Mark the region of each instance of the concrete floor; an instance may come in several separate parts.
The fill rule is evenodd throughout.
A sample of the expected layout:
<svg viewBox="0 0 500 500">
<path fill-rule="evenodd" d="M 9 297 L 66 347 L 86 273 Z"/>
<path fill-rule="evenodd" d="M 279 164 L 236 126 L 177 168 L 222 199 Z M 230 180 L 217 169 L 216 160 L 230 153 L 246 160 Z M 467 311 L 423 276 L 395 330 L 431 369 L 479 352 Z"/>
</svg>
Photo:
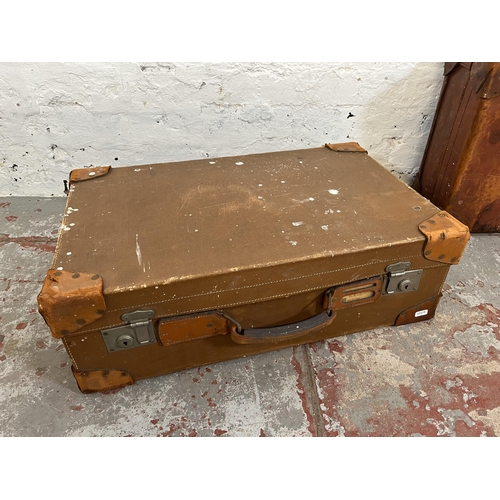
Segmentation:
<svg viewBox="0 0 500 500">
<path fill-rule="evenodd" d="M 433 320 L 395 328 L 384 328 L 196 369 L 139 382 L 132 386 L 102 394 L 85 395 L 79 392 L 71 372 L 68 357 L 60 341 L 53 338 L 37 310 L 36 298 L 46 271 L 50 266 L 66 198 L 11 198 L 0 198 L 0 436 L 493 436 L 500 435 L 500 234 L 474 234 L 461 262 L 451 268 L 436 316 Z"/>
</svg>

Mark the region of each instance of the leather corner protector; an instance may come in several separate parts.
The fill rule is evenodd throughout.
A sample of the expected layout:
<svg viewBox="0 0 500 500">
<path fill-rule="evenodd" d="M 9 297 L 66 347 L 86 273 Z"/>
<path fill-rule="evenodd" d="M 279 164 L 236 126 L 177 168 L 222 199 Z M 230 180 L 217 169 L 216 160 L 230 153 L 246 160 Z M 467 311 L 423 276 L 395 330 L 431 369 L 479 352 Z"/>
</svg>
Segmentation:
<svg viewBox="0 0 500 500">
<path fill-rule="evenodd" d="M 83 181 L 106 175 L 111 170 L 111 166 L 104 166 L 100 167 L 96 167 L 77 169 L 71 171 L 69 178 L 70 183 Z"/>
<path fill-rule="evenodd" d="M 433 318 L 438 304 L 443 294 L 440 294 L 416 305 L 406 309 L 399 314 L 394 324 L 396 326 L 408 324 L 421 321 L 425 321 Z"/>
<path fill-rule="evenodd" d="M 80 329 L 86 325 L 102 317 L 106 309 L 105 299 L 103 293 L 103 282 L 101 277 L 95 274 L 72 272 L 61 270 L 49 269 L 43 283 L 41 292 L 38 296 L 38 309 L 51 331 L 54 338 L 61 338 Z"/>
<path fill-rule="evenodd" d="M 449 264 L 458 264 L 468 242 L 470 238 L 470 233 L 468 227 L 453 217 L 445 211 L 441 211 L 436 214 L 425 221 L 418 226 L 420 231 L 425 235 L 426 239 L 423 252 L 425 257 L 429 260 Z"/>
<path fill-rule="evenodd" d="M 346 142 L 348 143 L 328 144 L 330 143 L 325 144 L 325 147 L 333 151 L 340 152 L 358 152 L 367 153 L 367 151 L 363 148 L 356 142 Z"/>
<path fill-rule="evenodd" d="M 72 365 L 72 371 L 81 392 L 85 394 L 122 388 L 126 386 L 134 384 L 134 380 L 130 373 L 124 370 L 118 370 L 114 369 L 108 370 L 77 370 Z"/>
</svg>

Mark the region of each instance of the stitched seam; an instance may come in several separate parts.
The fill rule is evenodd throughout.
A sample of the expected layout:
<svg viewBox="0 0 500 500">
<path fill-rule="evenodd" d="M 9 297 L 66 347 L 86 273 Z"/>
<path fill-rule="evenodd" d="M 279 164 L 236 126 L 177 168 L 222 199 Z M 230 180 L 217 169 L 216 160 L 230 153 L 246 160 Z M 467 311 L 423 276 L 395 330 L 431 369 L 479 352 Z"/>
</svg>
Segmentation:
<svg viewBox="0 0 500 500">
<path fill-rule="evenodd" d="M 230 293 L 245 289 L 247 289 L 262 286 L 289 281 L 338 272 L 351 269 L 357 269 L 357 268 L 374 264 L 363 264 L 361 265 L 353 266 L 345 268 L 297 277 L 288 279 L 256 284 L 233 289 L 216 292 L 203 292 L 203 293 L 167 299 L 161 301 L 151 302 L 136 306 L 138 308 L 163 303 L 209 295 L 219 295 L 222 293 Z M 418 267 L 418 269 L 428 269 L 444 266 L 440 264 L 423 267 Z M 107 311 L 105 311 L 110 313 L 113 312 L 130 309 L 130 307 L 125 307 Z M 420 256 L 411 256 L 409 257 L 403 257 L 403 259 L 407 259 Z M 379 261 L 382 262 L 389 262 L 395 259 L 389 259 L 391 260 Z M 365 278 L 356 278 L 360 280 Z M 373 276 L 372 274 L 367 277 Z M 333 285 L 339 284 L 338 282 Z"/>
<path fill-rule="evenodd" d="M 244 304 L 248 304 L 248 300 L 237 302 L 217 306 L 217 309 L 220 309 Z M 116 324 L 99 328 L 100 329 L 87 330 L 79 332 L 80 334 L 91 332 L 123 325 L 123 323 L 118 323 Z M 267 297 L 258 302 L 264 302 L 271 299 L 289 296 L 291 294 L 281 294 L 273 296 Z M 314 287 L 294 292 L 297 294 L 309 291 L 321 289 L 324 287 Z M 199 308 L 186 311 L 182 311 L 182 315 L 188 314 L 194 312 L 200 312 Z M 327 287 L 334 286 L 340 283 L 335 283 L 331 285 L 327 285 Z"/>
<path fill-rule="evenodd" d="M 228 333 L 221 333 L 209 334 L 190 339 L 186 339 L 165 343 L 163 342 L 162 338 L 162 334 L 159 333 L 160 341 L 163 343 L 161 344 L 166 346 L 181 343 L 188 341 L 196 340 L 215 336 L 224 335 Z M 224 316 L 216 313 L 212 314 L 208 313 L 203 313 L 205 314 L 201 314 L 193 316 L 192 319 L 207 318 L 207 317 L 216 316 L 220 318 Z M 173 318 L 171 319 L 166 319 L 164 324 L 179 322 L 179 318 Z M 167 334 L 163 334 L 163 336 L 167 336 Z M 227 323 L 227 318 L 226 321 Z"/>
<path fill-rule="evenodd" d="M 297 291 L 293 293 L 294 295 L 306 292 L 330 287 L 346 283 L 344 282 L 338 282 L 329 285 L 317 286 Z M 111 325 L 102 327 L 95 329 L 78 331 L 79 334 L 89 333 L 92 332 L 124 325 L 124 323 L 122 322 Z M 249 303 L 249 300 L 226 304 L 217 306 L 217 309 L 225 308 Z M 264 298 L 258 302 L 264 302 L 272 299 L 289 296 L 289 293 L 285 293 Z M 199 308 L 181 312 L 182 316 L 188 314 L 195 312 L 200 312 Z M 140 306 L 134 306 L 137 307 L 143 307 L 146 305 L 150 305 L 172 301 L 169 298 L 169 300 L 151 303 Z M 442 265 L 436 265 L 419 269 L 424 269 L 442 267 Z M 366 279 L 374 276 L 367 276 L 358 278 L 359 280 Z M 161 319 L 161 317 L 155 317 L 151 319 Z M 210 312 L 211 308 L 205 310 Z M 131 308 L 123 308 L 127 310 Z"/>
<path fill-rule="evenodd" d="M 75 359 L 72 353 L 66 340 L 64 339 L 63 338 L 63 343 L 65 346 L 69 356 L 72 362 L 74 367 L 78 370 L 79 370 Z"/>
<path fill-rule="evenodd" d="M 189 318 L 190 319 L 195 319 L 204 318 L 212 316 L 216 316 L 219 318 L 227 319 L 221 315 L 217 313 L 213 313 L 205 312 Z M 169 319 L 165 318 L 163 323 L 168 323 L 177 321 L 181 320 L 181 317 L 177 317 Z"/>
<path fill-rule="evenodd" d="M 165 346 L 174 345 L 179 343 L 183 343 L 196 340 L 223 335 L 225 335 L 228 333 L 218 333 L 214 334 L 210 334 L 194 338 L 189 339 L 185 339 L 172 342 L 164 343 L 161 335 L 159 335 L 161 343 Z"/>
<path fill-rule="evenodd" d="M 449 266 L 446 272 L 443 280 L 439 289 L 439 294 L 442 294 L 442 290 L 448 275 L 450 269 Z"/>
</svg>

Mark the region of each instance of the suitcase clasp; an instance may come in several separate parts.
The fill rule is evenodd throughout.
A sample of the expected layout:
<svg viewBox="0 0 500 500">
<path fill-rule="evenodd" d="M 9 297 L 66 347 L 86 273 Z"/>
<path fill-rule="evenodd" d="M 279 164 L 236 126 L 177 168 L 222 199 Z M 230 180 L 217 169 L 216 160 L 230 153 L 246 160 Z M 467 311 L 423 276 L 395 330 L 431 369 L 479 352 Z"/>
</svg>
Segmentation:
<svg viewBox="0 0 500 500">
<path fill-rule="evenodd" d="M 156 339 L 152 319 L 156 313 L 152 310 L 140 310 L 123 314 L 120 319 L 129 323 L 129 324 L 113 328 L 102 330 L 101 334 L 108 352 L 114 352 L 149 344 L 156 343 Z"/>
<path fill-rule="evenodd" d="M 387 274 L 384 281 L 383 294 L 388 294 L 412 292 L 417 290 L 419 285 L 422 273 L 422 270 L 407 270 L 411 266 L 411 262 L 397 262 L 399 263 L 392 264 L 386 267 Z"/>
</svg>

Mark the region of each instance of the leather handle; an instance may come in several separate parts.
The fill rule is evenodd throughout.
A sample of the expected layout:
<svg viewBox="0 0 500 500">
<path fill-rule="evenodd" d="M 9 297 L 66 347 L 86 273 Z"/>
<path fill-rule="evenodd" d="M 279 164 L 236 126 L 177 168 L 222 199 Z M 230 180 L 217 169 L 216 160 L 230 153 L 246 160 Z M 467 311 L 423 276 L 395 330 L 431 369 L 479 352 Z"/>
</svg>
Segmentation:
<svg viewBox="0 0 500 500">
<path fill-rule="evenodd" d="M 233 325 L 231 329 L 231 337 L 234 342 L 241 344 L 251 344 L 269 342 L 276 343 L 300 337 L 330 325 L 335 318 L 337 310 L 370 303 L 377 301 L 381 295 L 383 284 L 383 275 L 358 281 L 327 290 L 324 299 L 324 310 L 317 315 L 302 321 L 295 323 L 273 327 L 250 329 L 242 330 L 240 325 L 230 317 L 226 316 Z"/>
<path fill-rule="evenodd" d="M 294 323 L 274 327 L 262 328 L 248 329 L 237 332 L 237 326 L 232 326 L 231 331 L 231 337 L 234 342 L 241 344 L 251 344 L 269 342 L 275 343 L 292 339 L 305 335 L 331 324 L 336 316 L 336 311 L 332 310 L 324 310 L 319 314 L 310 318 Z"/>
</svg>

